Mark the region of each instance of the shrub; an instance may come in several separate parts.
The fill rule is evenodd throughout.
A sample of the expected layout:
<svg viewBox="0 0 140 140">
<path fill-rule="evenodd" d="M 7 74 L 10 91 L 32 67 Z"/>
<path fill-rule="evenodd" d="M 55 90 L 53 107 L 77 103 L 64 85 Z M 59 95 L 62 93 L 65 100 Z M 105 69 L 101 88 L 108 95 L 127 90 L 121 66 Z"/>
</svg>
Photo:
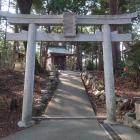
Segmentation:
<svg viewBox="0 0 140 140">
<path fill-rule="evenodd" d="M 125 70 L 127 70 L 127 74 L 128 73 L 133 77 L 135 81 L 133 82 L 137 82 L 137 85 L 140 81 L 140 41 L 136 42 L 133 46 L 132 44 L 131 49 L 130 51 L 126 53 Z"/>
<path fill-rule="evenodd" d="M 90 60 L 89 59 L 86 69 L 89 70 L 94 70 L 95 68 L 95 64 Z"/>
</svg>

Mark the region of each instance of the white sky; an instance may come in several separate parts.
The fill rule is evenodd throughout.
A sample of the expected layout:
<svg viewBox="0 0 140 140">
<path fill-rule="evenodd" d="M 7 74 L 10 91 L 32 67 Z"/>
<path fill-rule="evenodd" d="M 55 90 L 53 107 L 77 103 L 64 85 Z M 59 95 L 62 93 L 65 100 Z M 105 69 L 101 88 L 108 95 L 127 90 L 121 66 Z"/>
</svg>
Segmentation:
<svg viewBox="0 0 140 140">
<path fill-rule="evenodd" d="M 10 8 L 8 10 L 9 2 L 9 1 L 12 2 L 12 0 L 1 0 L 2 5 L 1 10 L 4 11 L 8 11 L 12 13 L 15 13 L 15 9 L 13 8 L 11 4 L 10 3 Z"/>
</svg>

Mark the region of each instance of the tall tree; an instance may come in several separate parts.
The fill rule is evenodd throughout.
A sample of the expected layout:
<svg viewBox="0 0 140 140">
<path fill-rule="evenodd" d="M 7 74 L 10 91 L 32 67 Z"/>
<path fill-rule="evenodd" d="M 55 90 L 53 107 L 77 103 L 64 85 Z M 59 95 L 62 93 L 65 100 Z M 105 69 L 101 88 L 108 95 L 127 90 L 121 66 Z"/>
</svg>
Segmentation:
<svg viewBox="0 0 140 140">
<path fill-rule="evenodd" d="M 21 14 L 30 14 L 31 9 L 33 2 L 33 0 L 17 0 L 17 1 Z"/>
<path fill-rule="evenodd" d="M 131 13 L 134 12 L 139 9 L 140 5 L 140 1 L 138 0 L 114 0 L 116 1 L 112 0 L 108 0 L 109 2 L 109 11 L 111 12 L 108 12 L 112 15 L 116 14 L 129 13 L 127 12 Z M 113 48 L 113 59 L 114 67 L 116 70 L 119 66 L 120 60 L 121 62 L 120 51 L 120 46 L 119 48 L 120 44 L 118 43 L 112 43 L 113 45 L 112 50 Z M 118 26 L 112 26 L 112 31 L 117 31 L 119 32 L 120 30 Z M 131 28 L 133 27 L 129 25 L 129 27 L 127 24 L 125 28 L 126 28 L 128 32 Z"/>
<path fill-rule="evenodd" d="M 33 4 L 35 8 L 39 7 L 41 9 L 40 7 L 43 7 L 43 4 L 44 0 L 17 0 L 18 7 L 19 7 L 21 15 L 22 14 L 30 14 L 30 13 L 32 9 Z M 36 68 L 35 66 L 35 72 L 36 74 L 40 72 L 41 70 L 40 64 L 39 63 L 37 59 L 37 56 L 36 58 L 35 64 Z M 24 25 L 22 25 L 22 29 L 24 30 L 28 30 L 28 26 Z M 27 42 L 24 42 L 25 50 L 26 51 L 27 46 Z"/>
<path fill-rule="evenodd" d="M 70 0 L 50 0 L 49 2 L 48 0 L 47 9 L 50 9 L 48 10 L 52 12 L 50 13 L 57 14 L 61 14 L 65 12 L 72 12 L 78 14 L 86 14 L 88 11 L 86 5 L 85 7 L 87 0 L 72 0 L 74 1 Z"/>
<path fill-rule="evenodd" d="M 113 42 L 112 45 L 113 60 L 114 70 L 117 70 L 119 67 L 121 59 L 120 54 L 120 46 L 119 48 L 120 43 Z M 118 14 L 119 12 L 119 10 L 120 0 L 114 0 L 116 1 L 112 0 L 109 0 L 109 13 L 112 15 Z M 112 31 L 118 31 L 118 26 L 114 25 L 113 27 L 112 25 Z"/>
</svg>

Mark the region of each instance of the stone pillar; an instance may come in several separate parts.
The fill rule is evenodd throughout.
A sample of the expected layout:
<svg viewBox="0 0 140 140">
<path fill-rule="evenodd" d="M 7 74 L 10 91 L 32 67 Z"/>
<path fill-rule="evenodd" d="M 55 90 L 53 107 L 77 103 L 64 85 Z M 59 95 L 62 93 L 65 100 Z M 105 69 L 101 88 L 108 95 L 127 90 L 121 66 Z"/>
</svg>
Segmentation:
<svg viewBox="0 0 140 140">
<path fill-rule="evenodd" d="M 136 119 L 138 121 L 140 121 L 140 101 L 136 101 L 135 103 L 135 107 Z"/>
<path fill-rule="evenodd" d="M 131 127 L 137 128 L 140 129 L 140 101 L 136 100 L 136 102 L 135 102 L 135 116 L 132 117 L 129 117 L 129 121 L 131 119 L 131 121 L 130 124 L 131 124 Z M 135 118 L 135 117 L 137 117 Z M 130 125 L 128 124 L 128 125 Z M 135 120 L 134 119 L 135 119 Z"/>
<path fill-rule="evenodd" d="M 112 53 L 112 49 L 111 34 L 110 25 L 104 25 L 102 26 L 103 38 L 103 52 L 104 68 L 104 72 L 105 86 L 106 102 L 107 118 L 108 119 L 104 122 L 110 123 L 114 123 L 116 120 L 116 99 L 114 89 L 114 79 L 113 68 Z"/>
<path fill-rule="evenodd" d="M 21 127 L 28 127 L 32 125 L 33 125 L 32 116 L 32 108 L 33 96 L 34 82 L 34 78 L 35 62 L 35 54 L 36 46 L 35 48 L 36 42 L 36 25 L 34 24 L 29 24 L 28 35 L 28 41 L 27 45 L 26 60 L 25 74 L 24 85 L 24 95 L 23 100 L 22 115 L 22 119 L 19 123 L 18 121 L 18 126 Z"/>
</svg>

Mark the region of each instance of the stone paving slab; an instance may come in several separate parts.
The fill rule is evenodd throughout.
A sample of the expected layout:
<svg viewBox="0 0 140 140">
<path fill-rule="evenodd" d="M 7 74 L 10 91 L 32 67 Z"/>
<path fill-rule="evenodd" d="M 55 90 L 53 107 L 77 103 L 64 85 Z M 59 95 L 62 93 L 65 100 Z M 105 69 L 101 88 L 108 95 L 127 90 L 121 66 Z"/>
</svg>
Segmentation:
<svg viewBox="0 0 140 140">
<path fill-rule="evenodd" d="M 81 80 L 79 72 L 62 72 L 60 76 L 61 83 L 59 84 L 58 88 L 55 93 L 55 96 L 50 103 L 49 106 L 46 111 L 46 115 L 49 117 L 90 117 L 94 116 L 94 113 L 88 98 L 85 92 L 85 89 Z"/>
<path fill-rule="evenodd" d="M 140 140 L 140 130 L 138 129 L 131 128 L 127 126 L 123 125 L 112 125 L 113 130 L 123 139 L 121 140 Z"/>
<path fill-rule="evenodd" d="M 72 120 L 50 120 L 42 121 L 41 124 L 34 126 L 33 127 L 17 133 L 6 138 L 2 138 L 1 140 L 110 140 L 110 139 L 103 130 L 96 120 L 85 120 L 87 119 L 80 120 L 76 120 L 70 119 Z"/>
</svg>

